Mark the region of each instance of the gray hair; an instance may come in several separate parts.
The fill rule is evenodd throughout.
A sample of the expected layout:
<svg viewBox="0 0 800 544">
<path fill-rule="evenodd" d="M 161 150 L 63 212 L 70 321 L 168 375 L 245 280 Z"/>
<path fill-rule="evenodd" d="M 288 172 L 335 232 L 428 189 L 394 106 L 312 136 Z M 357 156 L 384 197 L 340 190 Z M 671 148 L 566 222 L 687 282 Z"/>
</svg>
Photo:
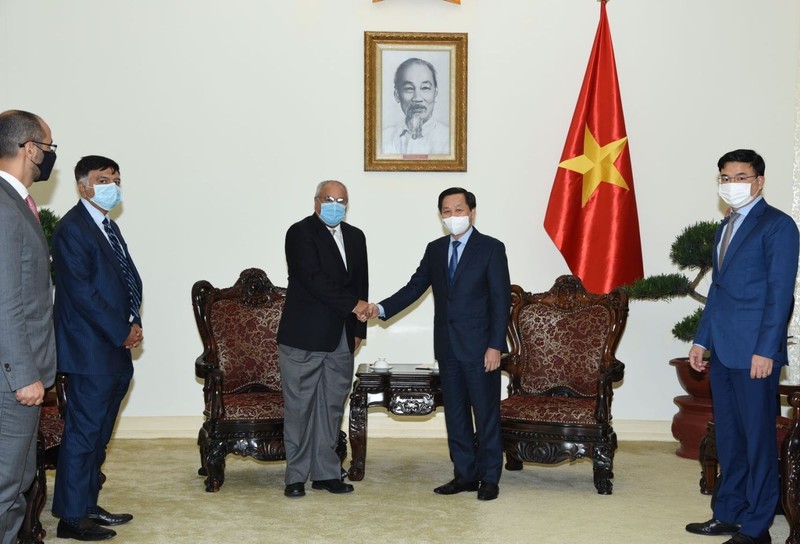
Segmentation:
<svg viewBox="0 0 800 544">
<path fill-rule="evenodd" d="M 343 188 L 349 200 L 349 194 L 346 186 L 341 182 L 337 180 L 325 180 L 318 183 L 315 193 L 315 198 L 319 197 L 324 186 L 332 183 L 337 184 Z"/>
</svg>

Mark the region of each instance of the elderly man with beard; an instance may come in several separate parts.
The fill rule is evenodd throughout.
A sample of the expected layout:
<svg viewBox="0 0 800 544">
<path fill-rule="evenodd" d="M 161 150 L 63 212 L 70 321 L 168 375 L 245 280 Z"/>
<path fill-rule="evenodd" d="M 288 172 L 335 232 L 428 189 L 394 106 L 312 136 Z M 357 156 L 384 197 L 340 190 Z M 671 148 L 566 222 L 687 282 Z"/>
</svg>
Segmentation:
<svg viewBox="0 0 800 544">
<path fill-rule="evenodd" d="M 394 80 L 394 96 L 406 117 L 403 124 L 388 127 L 383 131 L 382 150 L 384 154 L 417 155 L 441 155 L 450 153 L 450 133 L 449 126 L 438 122 L 432 118 L 438 91 L 438 86 L 436 70 L 430 62 L 413 57 L 401 63 L 396 70 Z"/>
</svg>

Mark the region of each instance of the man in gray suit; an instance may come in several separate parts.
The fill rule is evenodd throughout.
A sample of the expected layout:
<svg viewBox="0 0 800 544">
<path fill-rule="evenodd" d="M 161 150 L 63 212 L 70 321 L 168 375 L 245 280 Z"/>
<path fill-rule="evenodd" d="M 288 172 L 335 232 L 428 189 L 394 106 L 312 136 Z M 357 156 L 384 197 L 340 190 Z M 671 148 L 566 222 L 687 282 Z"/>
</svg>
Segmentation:
<svg viewBox="0 0 800 544">
<path fill-rule="evenodd" d="M 38 211 L 28 191 L 33 182 L 48 179 L 56 157 L 50 129 L 42 119 L 32 113 L 13 110 L 0 113 L 0 457 L 0 539 L 3 544 L 14 544 L 24 517 L 25 501 L 23 494 L 31 484 L 35 473 L 36 441 L 40 407 L 46 389 L 54 383 L 56 360 L 52 315 L 52 286 L 50 278 L 50 261 L 47 242 L 38 220 Z"/>
</svg>

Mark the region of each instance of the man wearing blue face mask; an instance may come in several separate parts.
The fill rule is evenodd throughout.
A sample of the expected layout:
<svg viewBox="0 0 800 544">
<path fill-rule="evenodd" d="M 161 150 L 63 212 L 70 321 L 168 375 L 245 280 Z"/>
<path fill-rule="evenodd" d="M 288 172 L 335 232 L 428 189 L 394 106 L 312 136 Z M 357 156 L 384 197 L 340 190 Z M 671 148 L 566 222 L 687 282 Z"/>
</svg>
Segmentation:
<svg viewBox="0 0 800 544">
<path fill-rule="evenodd" d="M 368 273 L 365 236 L 361 230 L 344 222 L 348 201 L 348 191 L 341 182 L 330 180 L 318 184 L 314 200 L 314 213 L 289 227 L 285 240 L 288 277 L 286 300 L 277 335 L 284 402 L 284 440 L 287 463 L 284 496 L 297 498 L 305 495 L 305 482 L 310 476 L 312 488 L 337 494 L 353 492 L 353 486 L 342 481 L 341 463 L 336 448 L 345 403 L 353 376 L 354 352 L 366 336 Z"/>
<path fill-rule="evenodd" d="M 76 164 L 75 174 L 81 199 L 59 222 L 52 237 L 53 259 L 57 281 L 54 314 L 58 370 L 68 375 L 65 426 L 59 453 L 52 510 L 61 519 L 57 528 L 57 537 L 86 541 L 110 539 L 117 533 L 105 527 L 126 523 L 132 519 L 131 514 L 113 514 L 98 505 L 100 471 L 121 404 L 128 390 L 133 373 L 131 349 L 139 346 L 143 338 L 140 314 L 142 283 L 118 226 L 106 215 L 122 201 L 120 167 L 114 160 L 98 156 L 86 156 Z"/>
</svg>

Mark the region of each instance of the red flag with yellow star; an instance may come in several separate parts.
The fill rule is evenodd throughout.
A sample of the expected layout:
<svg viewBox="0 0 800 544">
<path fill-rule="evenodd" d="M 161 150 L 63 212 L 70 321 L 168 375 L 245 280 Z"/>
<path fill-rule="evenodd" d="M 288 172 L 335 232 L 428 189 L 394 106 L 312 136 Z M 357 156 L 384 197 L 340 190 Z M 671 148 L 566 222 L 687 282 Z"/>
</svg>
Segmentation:
<svg viewBox="0 0 800 544">
<path fill-rule="evenodd" d="M 551 193 L 544 222 L 545 229 L 564 257 L 572 273 L 580 278 L 588 290 L 597 293 L 604 293 L 642 277 L 643 271 L 641 245 L 631 163 L 611 37 L 606 12 L 606 2 L 602 0 L 600 20 L 588 65 Z"/>
</svg>

